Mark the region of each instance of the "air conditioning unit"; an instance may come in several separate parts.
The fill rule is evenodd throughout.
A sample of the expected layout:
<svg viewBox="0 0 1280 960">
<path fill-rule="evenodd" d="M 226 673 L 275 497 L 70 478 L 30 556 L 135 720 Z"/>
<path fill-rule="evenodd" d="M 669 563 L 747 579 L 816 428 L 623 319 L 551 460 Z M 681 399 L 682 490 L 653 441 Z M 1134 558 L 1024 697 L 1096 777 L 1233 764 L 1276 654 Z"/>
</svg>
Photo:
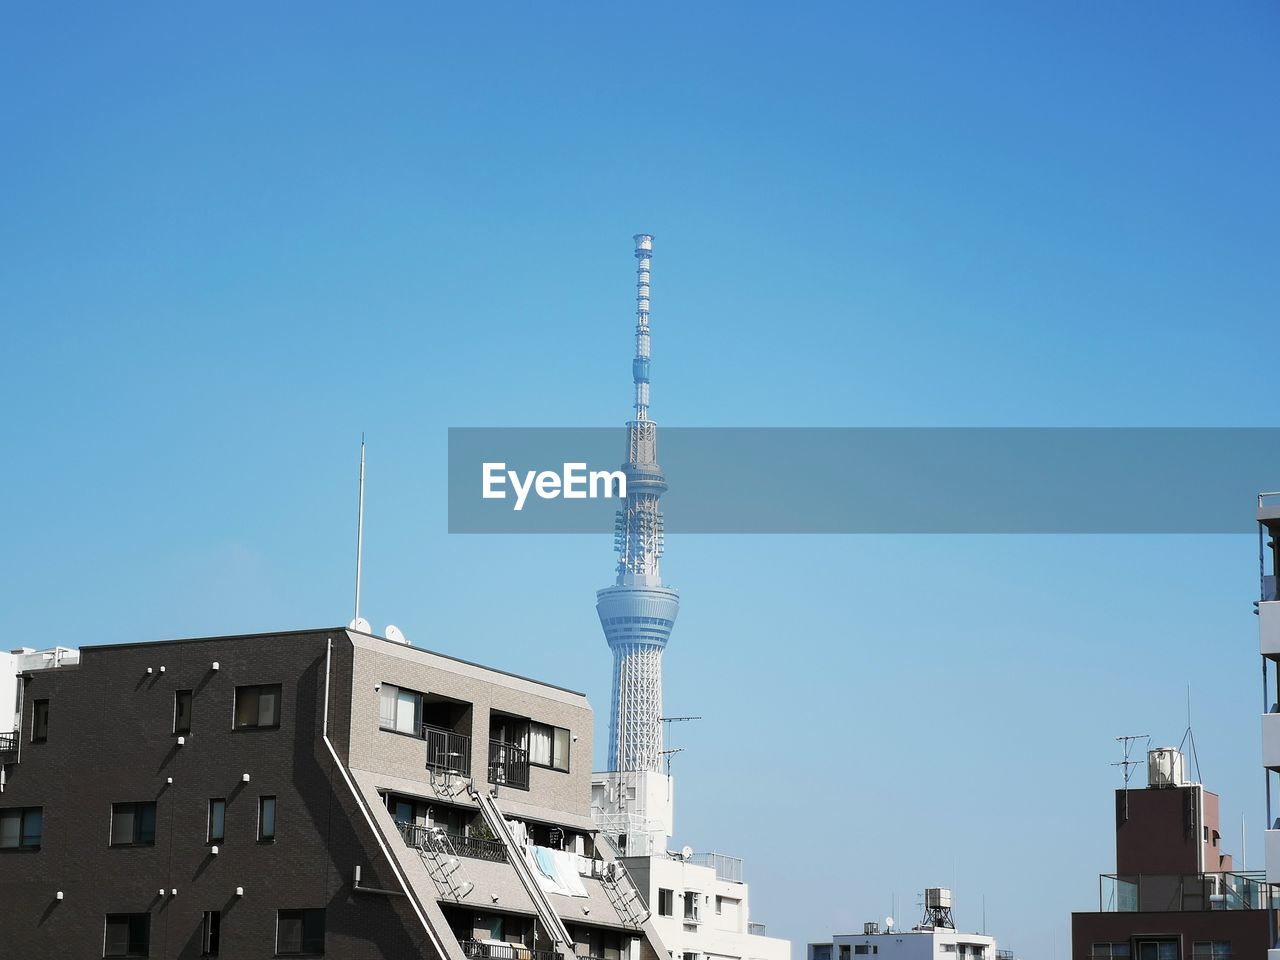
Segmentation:
<svg viewBox="0 0 1280 960">
<path fill-rule="evenodd" d="M 1153 748 L 1148 751 L 1148 786 L 1154 788 L 1166 788 L 1186 785 L 1184 759 L 1183 754 L 1175 748 L 1169 747 Z"/>
</svg>

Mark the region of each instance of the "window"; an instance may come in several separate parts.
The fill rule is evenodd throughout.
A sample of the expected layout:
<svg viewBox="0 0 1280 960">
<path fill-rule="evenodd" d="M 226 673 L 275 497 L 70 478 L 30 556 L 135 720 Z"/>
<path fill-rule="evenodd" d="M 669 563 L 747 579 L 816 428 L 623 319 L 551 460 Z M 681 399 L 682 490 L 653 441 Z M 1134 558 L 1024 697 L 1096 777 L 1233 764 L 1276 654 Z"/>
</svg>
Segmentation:
<svg viewBox="0 0 1280 960">
<path fill-rule="evenodd" d="M 192 690 L 180 690 L 175 693 L 174 719 L 173 732 L 177 734 L 189 733 L 191 729 L 192 699 L 193 694 Z"/>
<path fill-rule="evenodd" d="M 567 729 L 531 722 L 529 726 L 529 763 L 568 772 L 569 767 L 569 751 L 570 735 Z"/>
<path fill-rule="evenodd" d="M 673 889 L 658 888 L 658 915 L 668 917 L 673 916 Z"/>
<path fill-rule="evenodd" d="M 691 921 L 699 921 L 699 902 L 700 898 L 698 893 L 693 891 L 688 891 L 684 893 L 684 919 Z"/>
<path fill-rule="evenodd" d="M 1194 941 L 1192 955 L 1193 960 L 1231 960 L 1231 941 Z"/>
<path fill-rule="evenodd" d="M 29 807 L 0 810 L 0 849 L 31 848 L 39 848 L 42 841 L 42 807 Z"/>
<path fill-rule="evenodd" d="M 325 912 L 323 908 L 303 910 L 278 910 L 276 950 L 277 956 L 320 955 L 324 953 L 324 922 Z"/>
<path fill-rule="evenodd" d="M 278 727 L 280 722 L 280 708 L 281 685 L 243 686 L 235 689 L 235 715 L 234 724 L 236 728 L 265 727 Z"/>
<path fill-rule="evenodd" d="M 117 803 L 112 805 L 111 829 L 110 844 L 114 846 L 147 845 L 155 844 L 156 802 L 141 802 L 139 803 Z"/>
<path fill-rule="evenodd" d="M 149 934 L 150 916 L 147 912 L 135 914 L 106 914 L 104 950 L 104 957 L 149 957 Z"/>
<path fill-rule="evenodd" d="M 1112 958 L 1120 958 L 1126 960 L 1131 957 L 1130 944 L 1126 942 L 1114 942 L 1094 943 L 1091 954 L 1091 960 L 1112 960 Z"/>
<path fill-rule="evenodd" d="M 839 944 L 839 960 L 850 960 L 851 948 L 849 944 Z"/>
<path fill-rule="evenodd" d="M 272 796 L 261 796 L 259 802 L 258 841 L 274 841 L 276 829 L 276 798 Z"/>
<path fill-rule="evenodd" d="M 1138 941 L 1138 960 L 1179 960 L 1179 943 L 1175 940 L 1163 940 L 1159 941 Z"/>
<path fill-rule="evenodd" d="M 33 704 L 32 742 L 43 742 L 47 740 L 49 715 L 49 700 L 35 700 Z"/>
<path fill-rule="evenodd" d="M 418 736 L 421 729 L 423 694 L 407 689 L 383 682 L 380 686 L 379 723 L 381 729 Z"/>
<path fill-rule="evenodd" d="M 220 911 L 205 911 L 203 915 L 201 941 L 202 956 L 217 956 L 219 952 L 220 930 Z"/>
<path fill-rule="evenodd" d="M 855 955 L 870 955 L 870 946 L 866 944 L 856 944 L 853 951 Z"/>
<path fill-rule="evenodd" d="M 209 801 L 208 824 L 208 830 L 207 843 L 218 843 L 223 841 L 225 837 L 224 831 L 226 803 L 225 799 L 218 798 Z"/>
</svg>

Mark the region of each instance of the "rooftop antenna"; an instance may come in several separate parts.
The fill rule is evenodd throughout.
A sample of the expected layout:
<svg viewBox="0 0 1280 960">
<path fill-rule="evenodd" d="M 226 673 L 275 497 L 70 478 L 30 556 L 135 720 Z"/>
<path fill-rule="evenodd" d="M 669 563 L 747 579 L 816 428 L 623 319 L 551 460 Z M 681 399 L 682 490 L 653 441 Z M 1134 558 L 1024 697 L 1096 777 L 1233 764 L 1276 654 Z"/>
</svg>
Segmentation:
<svg viewBox="0 0 1280 960">
<path fill-rule="evenodd" d="M 667 776 L 670 777 L 671 773 L 671 762 L 674 755 L 685 750 L 684 748 L 662 749 L 661 754 L 665 757 L 666 771 Z M 670 717 L 659 717 L 660 721 L 664 724 L 669 724 L 677 722 L 684 722 L 701 720 L 702 716 L 672 716 Z M 664 740 L 666 739 L 664 732 Z"/>
<path fill-rule="evenodd" d="M 362 558 L 363 514 L 365 474 L 365 436 L 363 431 L 361 437 L 358 483 L 357 551 L 356 560 L 354 614 L 350 627 L 367 633 L 372 631 L 367 622 L 362 620 L 360 616 L 360 606 Z"/>
<path fill-rule="evenodd" d="M 1188 683 L 1187 688 L 1187 728 L 1183 738 L 1179 745 L 1180 752 L 1184 744 L 1190 743 L 1191 750 L 1196 769 L 1196 779 L 1198 783 L 1203 783 L 1200 770 L 1192 726 L 1191 703 L 1190 685 Z"/>
<path fill-rule="evenodd" d="M 1150 740 L 1149 735 L 1128 735 L 1115 738 L 1116 742 L 1122 743 L 1123 757 L 1122 761 L 1112 763 L 1111 766 L 1122 766 L 1124 789 L 1124 806 L 1123 817 L 1127 822 L 1128 816 L 1128 797 L 1129 783 L 1132 773 L 1132 767 L 1140 765 L 1142 761 L 1134 761 L 1130 759 L 1131 748 L 1132 742 L 1139 740 Z"/>
</svg>

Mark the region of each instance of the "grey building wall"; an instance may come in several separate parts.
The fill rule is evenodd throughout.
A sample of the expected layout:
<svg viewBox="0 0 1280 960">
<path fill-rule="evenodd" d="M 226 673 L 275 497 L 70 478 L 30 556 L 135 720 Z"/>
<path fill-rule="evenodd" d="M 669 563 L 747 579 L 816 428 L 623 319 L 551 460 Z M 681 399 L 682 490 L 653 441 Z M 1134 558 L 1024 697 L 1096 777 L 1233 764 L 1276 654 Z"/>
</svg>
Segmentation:
<svg viewBox="0 0 1280 960">
<path fill-rule="evenodd" d="M 356 892 L 352 886 L 354 866 L 363 866 L 363 886 L 395 888 L 396 880 L 321 739 L 326 641 L 335 640 L 330 680 L 332 737 L 340 751 L 346 749 L 352 646 L 343 631 L 323 630 L 261 636 L 84 648 L 81 666 L 33 672 L 25 682 L 22 762 L 10 765 L 0 808 L 41 806 L 45 816 L 40 850 L 0 850 L 0 939 L 5 957 L 101 957 L 106 913 L 148 912 L 151 916 L 151 957 L 199 957 L 203 911 L 222 911 L 222 957 L 264 957 L 274 953 L 277 908 L 326 908 L 326 956 L 351 959 L 436 956 L 406 898 Z M 282 683 L 281 725 L 276 729 L 232 729 L 236 685 Z M 150 800 L 158 804 L 154 846 L 115 849 L 109 845 L 111 803 Z M 192 728 L 181 747 L 173 731 L 174 693 L 182 688 L 194 690 Z M 208 800 L 227 800 L 226 835 L 215 857 L 206 843 Z M 274 842 L 256 841 L 258 797 L 277 797 L 277 833 Z M 30 743 L 32 702 L 50 700 L 48 742 Z"/>
</svg>

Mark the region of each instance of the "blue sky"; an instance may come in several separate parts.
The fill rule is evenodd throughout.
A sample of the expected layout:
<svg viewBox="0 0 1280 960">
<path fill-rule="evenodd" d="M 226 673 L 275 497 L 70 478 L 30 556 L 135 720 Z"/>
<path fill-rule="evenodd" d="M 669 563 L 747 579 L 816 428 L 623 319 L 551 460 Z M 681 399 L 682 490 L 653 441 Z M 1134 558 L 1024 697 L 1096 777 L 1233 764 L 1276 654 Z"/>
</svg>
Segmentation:
<svg viewBox="0 0 1280 960">
<path fill-rule="evenodd" d="M 666 425 L 1275 425 L 1268 345 L 1279 298 L 1276 93 L 1280 14 L 1270 3 L 1201 6 L 872 4 L 490 5 L 473 12 L 420 6 L 40 5 L 8 9 L 0 36 L 0 313 L 8 360 L 0 385 L 9 454 L 0 487 L 9 516 L 0 567 L 10 631 L 24 642 L 81 644 L 330 624 L 349 618 L 356 444 L 370 436 L 365 609 L 377 627 L 395 621 L 416 643 L 583 689 L 605 707 L 609 658 L 593 610 L 593 589 L 611 582 L 610 537 L 461 537 L 445 534 L 444 453 L 448 426 L 619 424 L 628 414 L 634 231 L 655 233 L 653 416 Z M 898 910 L 912 920 L 924 885 L 955 884 L 960 925 L 981 923 L 1025 957 L 1067 956 L 1070 912 L 1095 902 L 1097 873 L 1113 868 L 1111 802 L 1118 733 L 1181 739 L 1190 682 L 1204 779 L 1222 794 L 1230 849 L 1248 817 L 1250 866 L 1262 862 L 1254 541 L 1251 537 L 738 537 L 672 537 L 664 572 L 684 593 L 667 664 L 668 711 L 706 717 L 678 730 L 679 842 L 747 856 L 756 917 L 799 944 Z"/>
</svg>

